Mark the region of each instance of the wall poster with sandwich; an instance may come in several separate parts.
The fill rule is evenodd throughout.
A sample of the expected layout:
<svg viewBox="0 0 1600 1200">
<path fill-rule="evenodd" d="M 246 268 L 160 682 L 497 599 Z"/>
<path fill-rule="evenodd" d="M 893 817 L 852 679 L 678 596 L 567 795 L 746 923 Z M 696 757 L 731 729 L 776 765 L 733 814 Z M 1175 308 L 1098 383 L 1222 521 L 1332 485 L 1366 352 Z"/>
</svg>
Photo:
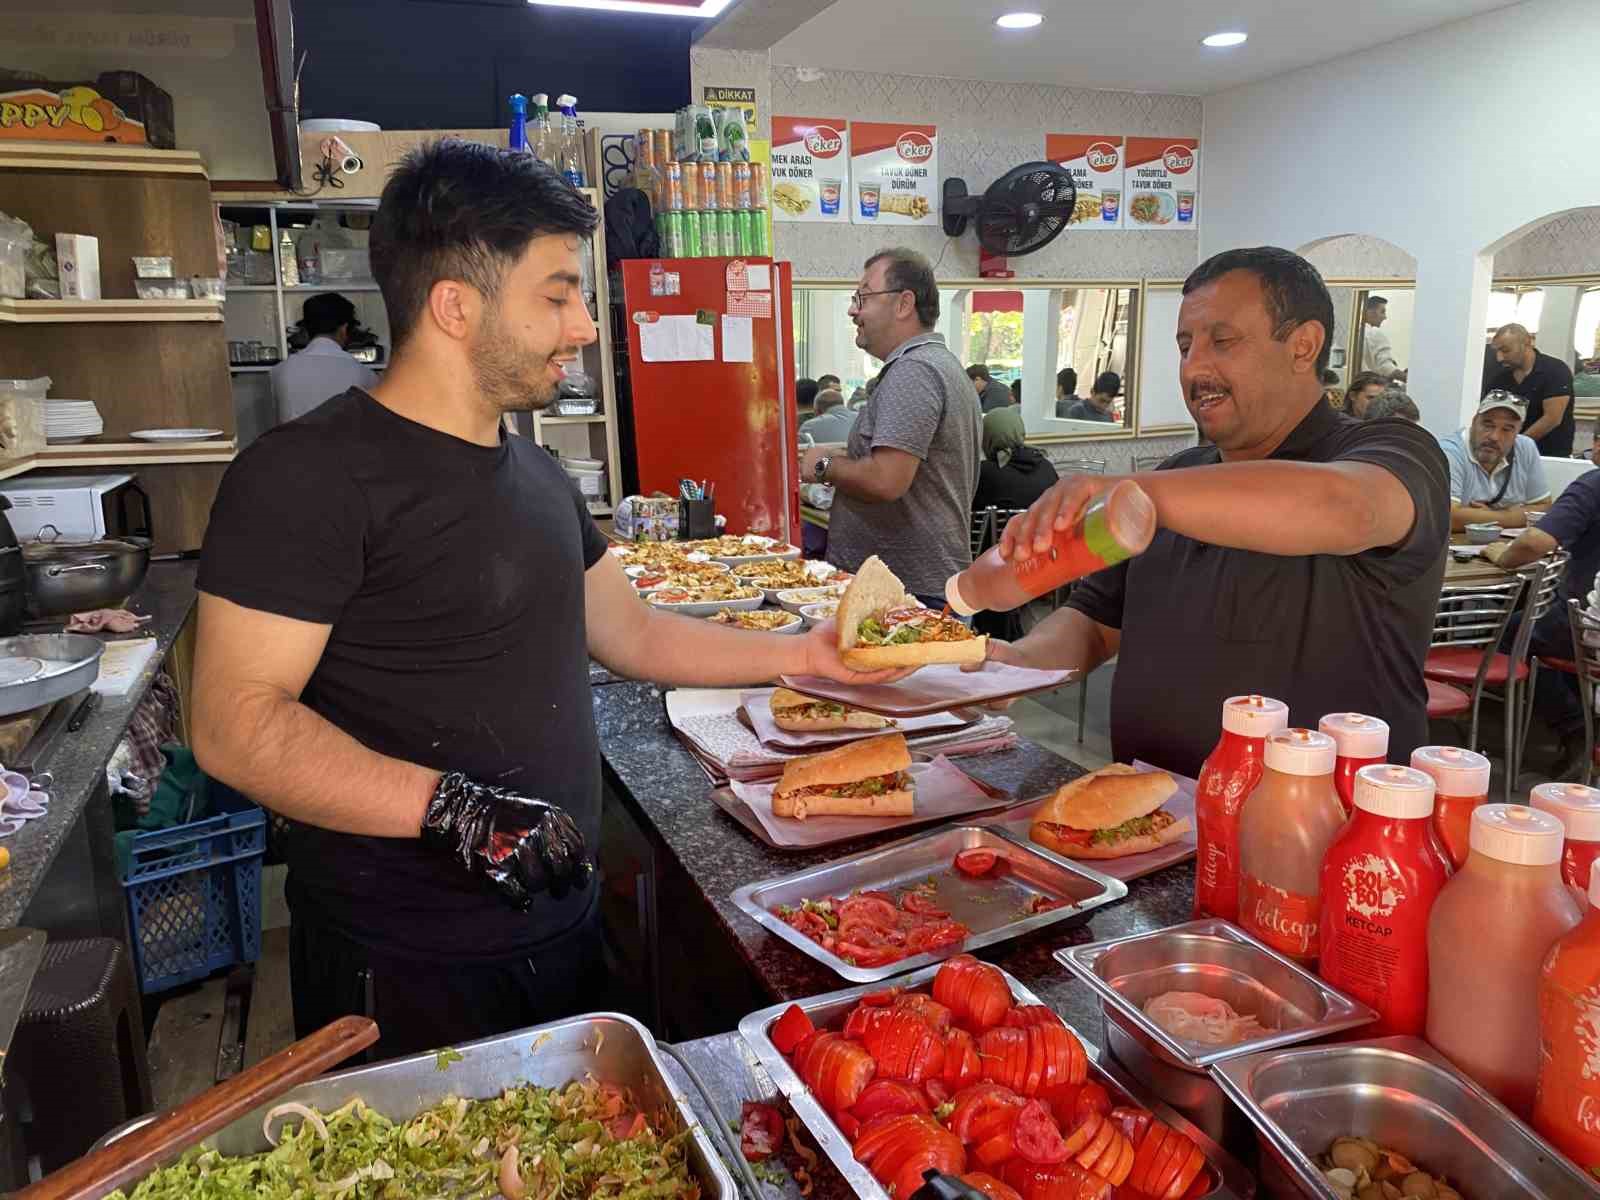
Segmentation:
<svg viewBox="0 0 1600 1200">
<path fill-rule="evenodd" d="M 1088 134 L 1047 134 L 1045 138 L 1045 158 L 1058 164 L 1071 175 L 1076 189 L 1076 200 L 1069 228 L 1105 230 L 1123 228 L 1122 214 L 1124 173 L 1124 137 L 1120 135 Z"/>
<path fill-rule="evenodd" d="M 772 122 L 771 157 L 770 170 L 773 220 L 787 222 L 849 222 L 850 160 L 847 120 L 840 118 L 773 115 Z"/>
<path fill-rule="evenodd" d="M 850 126 L 851 177 L 853 186 L 849 216 L 852 223 L 874 225 L 939 225 L 937 127 L 933 125 L 851 121 Z"/>
<path fill-rule="evenodd" d="M 1126 149 L 1124 228 L 1195 229 L 1199 222 L 1198 192 L 1200 143 L 1198 138 L 1128 137 Z"/>
</svg>

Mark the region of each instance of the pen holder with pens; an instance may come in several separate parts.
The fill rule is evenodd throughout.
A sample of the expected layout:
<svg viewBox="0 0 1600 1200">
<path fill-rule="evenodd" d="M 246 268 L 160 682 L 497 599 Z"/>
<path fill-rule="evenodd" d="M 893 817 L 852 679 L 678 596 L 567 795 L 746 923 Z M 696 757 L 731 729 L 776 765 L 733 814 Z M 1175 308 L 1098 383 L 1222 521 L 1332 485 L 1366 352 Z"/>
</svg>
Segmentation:
<svg viewBox="0 0 1600 1200">
<path fill-rule="evenodd" d="M 679 498 L 679 507 L 678 540 L 695 540 L 711 538 L 716 536 L 714 500 L 710 498 L 700 499 L 687 499 Z"/>
</svg>

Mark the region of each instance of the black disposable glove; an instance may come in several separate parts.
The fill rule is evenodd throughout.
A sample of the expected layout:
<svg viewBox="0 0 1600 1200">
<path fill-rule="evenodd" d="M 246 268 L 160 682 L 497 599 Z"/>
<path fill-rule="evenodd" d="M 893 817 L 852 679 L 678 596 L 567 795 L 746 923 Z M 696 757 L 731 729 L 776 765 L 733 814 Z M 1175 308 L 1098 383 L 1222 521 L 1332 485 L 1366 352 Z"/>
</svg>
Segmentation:
<svg viewBox="0 0 1600 1200">
<path fill-rule="evenodd" d="M 574 888 L 581 889 L 589 883 L 594 871 L 582 834 L 565 809 L 506 789 L 475 782 L 459 772 L 450 772 L 440 780 L 422 821 L 421 838 L 426 845 L 453 855 L 468 872 L 486 878 L 507 901 L 525 911 L 541 891 L 558 899 Z"/>
</svg>

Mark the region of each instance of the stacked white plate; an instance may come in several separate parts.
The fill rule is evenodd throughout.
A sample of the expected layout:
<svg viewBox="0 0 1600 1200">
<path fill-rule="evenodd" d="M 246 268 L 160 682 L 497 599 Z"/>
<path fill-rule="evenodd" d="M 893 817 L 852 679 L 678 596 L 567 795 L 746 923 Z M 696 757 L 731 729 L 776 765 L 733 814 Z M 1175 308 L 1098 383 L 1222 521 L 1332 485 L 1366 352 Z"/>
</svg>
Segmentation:
<svg viewBox="0 0 1600 1200">
<path fill-rule="evenodd" d="M 93 402 L 50 398 L 46 400 L 46 440 L 51 443 L 75 443 L 103 433 L 104 423 Z"/>
</svg>

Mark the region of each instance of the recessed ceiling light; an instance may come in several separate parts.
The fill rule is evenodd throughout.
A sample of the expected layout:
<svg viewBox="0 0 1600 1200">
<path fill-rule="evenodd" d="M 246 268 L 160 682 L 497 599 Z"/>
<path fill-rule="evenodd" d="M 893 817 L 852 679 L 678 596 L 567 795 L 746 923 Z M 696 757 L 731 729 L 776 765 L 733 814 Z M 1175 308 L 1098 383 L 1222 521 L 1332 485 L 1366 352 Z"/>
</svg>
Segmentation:
<svg viewBox="0 0 1600 1200">
<path fill-rule="evenodd" d="M 1210 35 L 1202 39 L 1202 44 L 1208 47 L 1217 48 L 1225 48 L 1240 45 L 1247 41 L 1248 36 L 1245 32 L 1235 31 L 1226 31 Z"/>
<path fill-rule="evenodd" d="M 996 19 L 995 24 L 1002 29 L 1015 30 L 1030 29 L 1041 25 L 1044 19 L 1042 14 L 1034 12 L 1015 12 L 1002 15 Z"/>
</svg>

